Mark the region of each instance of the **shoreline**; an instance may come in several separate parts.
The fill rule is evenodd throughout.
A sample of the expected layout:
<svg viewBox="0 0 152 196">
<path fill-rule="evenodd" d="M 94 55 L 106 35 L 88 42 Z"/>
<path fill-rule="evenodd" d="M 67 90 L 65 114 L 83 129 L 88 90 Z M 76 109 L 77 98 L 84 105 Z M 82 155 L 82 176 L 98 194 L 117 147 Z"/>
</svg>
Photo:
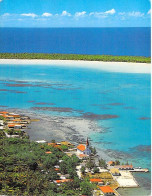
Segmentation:
<svg viewBox="0 0 152 196">
<path fill-rule="evenodd" d="M 102 127 L 99 127 L 96 121 L 79 117 L 66 117 L 62 116 L 50 115 L 40 113 L 36 113 L 33 111 L 24 109 L 12 108 L 7 108 L 6 110 L 9 112 L 20 113 L 18 114 L 23 114 L 30 117 L 31 119 L 31 124 L 29 124 L 27 129 L 25 129 L 26 132 L 30 137 L 31 142 L 32 141 L 45 140 L 50 143 L 53 138 L 57 141 L 68 141 L 74 144 L 74 145 L 78 145 L 80 143 L 85 143 L 87 138 L 88 136 L 89 138 L 90 133 L 95 132 L 102 131 Z M 101 149 L 96 146 L 96 149 L 98 154 L 100 158 L 102 158 L 107 161 L 110 161 L 112 157 L 111 158 L 111 153 L 113 153 L 113 158 L 127 158 L 127 155 L 115 151 L 111 152 L 111 151 L 105 149 Z M 95 146 L 95 142 L 91 141 L 92 146 Z M 36 121 L 32 121 L 32 119 L 37 119 Z"/>
<path fill-rule="evenodd" d="M 90 134 L 94 132 L 99 132 L 103 134 L 105 133 L 103 127 L 99 127 L 97 122 L 95 120 L 87 119 L 86 119 L 82 117 L 64 116 L 50 115 L 42 113 L 37 113 L 29 109 L 7 108 L 0 108 L 2 110 L 7 110 L 8 112 L 12 112 L 16 113 L 23 114 L 30 117 L 31 119 L 31 124 L 28 125 L 28 129 L 24 129 L 30 137 L 31 142 L 32 141 L 45 140 L 50 143 L 52 139 L 53 139 L 57 141 L 68 141 L 74 144 L 74 145 L 78 145 L 80 143 L 85 143 L 88 136 L 88 138 L 90 138 Z M 114 159 L 126 160 L 130 158 L 131 158 L 129 154 L 123 152 L 110 149 L 100 148 L 99 148 L 97 143 L 91 140 L 90 139 L 91 145 L 95 147 L 100 158 L 102 158 L 107 161 L 111 161 L 109 160 Z"/>
<path fill-rule="evenodd" d="M 52 60 L 36 59 L 32 60 L 34 59 L 0 59 L 0 64 L 5 65 L 9 64 L 10 65 L 33 65 L 55 66 L 61 67 L 82 68 L 94 69 L 104 71 L 112 72 L 131 73 L 141 73 L 150 74 L 151 72 L 151 64 L 149 63 L 140 63 L 122 62 L 110 62 L 96 61 L 92 61 L 74 60 Z"/>
</svg>

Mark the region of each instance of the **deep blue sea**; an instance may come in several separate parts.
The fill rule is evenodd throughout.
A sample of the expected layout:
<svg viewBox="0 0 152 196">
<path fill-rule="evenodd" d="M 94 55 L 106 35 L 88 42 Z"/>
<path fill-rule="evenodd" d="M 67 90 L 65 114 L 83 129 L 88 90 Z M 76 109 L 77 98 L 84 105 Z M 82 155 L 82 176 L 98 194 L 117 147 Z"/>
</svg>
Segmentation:
<svg viewBox="0 0 152 196">
<path fill-rule="evenodd" d="M 151 32 L 150 28 L 0 28 L 0 52 L 19 53 L 29 52 L 30 53 L 62 53 L 87 54 L 95 54 L 118 55 L 146 56 L 151 56 L 150 45 L 150 38 Z"/>
</svg>

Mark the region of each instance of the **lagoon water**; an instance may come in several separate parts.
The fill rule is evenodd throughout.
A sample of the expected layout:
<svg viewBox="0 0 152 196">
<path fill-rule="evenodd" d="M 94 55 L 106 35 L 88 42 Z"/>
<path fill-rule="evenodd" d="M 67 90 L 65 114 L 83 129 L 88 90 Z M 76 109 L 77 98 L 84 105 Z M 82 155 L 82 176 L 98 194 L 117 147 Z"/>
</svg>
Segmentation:
<svg viewBox="0 0 152 196">
<path fill-rule="evenodd" d="M 31 53 L 61 53 L 85 54 L 95 54 L 118 55 L 144 56 L 151 56 L 151 49 L 150 43 L 151 31 L 150 27 L 148 28 L 144 28 L 138 27 L 140 28 L 0 28 L 0 52 L 15 53 L 22 53 L 26 52 Z"/>
<path fill-rule="evenodd" d="M 135 74 L 106 72 L 92 69 L 54 66 L 36 65 L 0 65 L 0 104 L 3 109 L 7 106 L 9 108 L 31 109 L 37 108 L 36 112 L 50 115 L 79 116 L 90 118 L 98 122 L 98 124 L 101 128 L 101 132 L 92 132 L 89 136 L 92 141 L 92 145 L 96 146 L 99 150 L 108 149 L 112 156 L 116 152 L 124 154 L 128 157 L 128 161 L 136 166 L 146 167 L 150 169 L 150 147 L 151 143 L 150 124 L 150 74 Z M 140 191 L 143 195 L 150 195 L 150 174 L 136 174 L 137 179 L 141 186 Z M 135 189 L 133 190 L 122 190 L 123 195 L 134 195 L 139 191 Z M 54 107 L 56 111 L 46 111 L 45 107 L 50 108 Z M 104 115 L 105 120 L 101 119 L 100 115 Z"/>
</svg>

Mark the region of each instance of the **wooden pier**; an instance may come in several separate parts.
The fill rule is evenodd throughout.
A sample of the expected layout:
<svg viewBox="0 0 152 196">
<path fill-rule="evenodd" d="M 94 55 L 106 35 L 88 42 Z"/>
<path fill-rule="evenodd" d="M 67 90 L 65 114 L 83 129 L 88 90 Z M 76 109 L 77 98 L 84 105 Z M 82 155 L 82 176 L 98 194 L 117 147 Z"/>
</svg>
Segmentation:
<svg viewBox="0 0 152 196">
<path fill-rule="evenodd" d="M 146 173 L 150 171 L 146 168 L 145 169 L 141 168 L 134 168 L 134 169 L 130 171 L 132 172 L 145 172 Z"/>
</svg>

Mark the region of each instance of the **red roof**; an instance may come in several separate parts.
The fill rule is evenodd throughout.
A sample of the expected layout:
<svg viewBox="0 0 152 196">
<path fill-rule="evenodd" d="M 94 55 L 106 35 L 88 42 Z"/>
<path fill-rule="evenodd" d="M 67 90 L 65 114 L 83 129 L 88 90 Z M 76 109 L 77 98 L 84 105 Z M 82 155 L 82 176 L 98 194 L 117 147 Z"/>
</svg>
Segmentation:
<svg viewBox="0 0 152 196">
<path fill-rule="evenodd" d="M 108 164 L 110 165 L 114 163 L 114 161 L 109 161 Z"/>
<path fill-rule="evenodd" d="M 77 149 L 81 151 L 85 151 L 86 147 L 85 145 L 81 144 L 80 143 L 77 147 Z"/>
<path fill-rule="evenodd" d="M 64 179 L 62 180 L 56 180 L 56 183 L 61 183 L 74 181 L 71 179 Z"/>
<path fill-rule="evenodd" d="M 17 114 L 13 114 L 11 116 L 15 117 L 19 117 L 21 116 Z"/>
<path fill-rule="evenodd" d="M 8 115 L 2 114 L 0 116 L 2 116 L 6 118 L 7 116 L 8 118 Z"/>
<path fill-rule="evenodd" d="M 8 127 L 19 126 L 21 126 L 21 124 L 17 124 L 13 123 L 14 124 L 8 124 Z"/>
<path fill-rule="evenodd" d="M 9 113 L 5 111 L 1 111 L 0 114 L 7 114 Z"/>
<path fill-rule="evenodd" d="M 48 154 L 51 154 L 53 152 L 49 151 L 44 153 Z"/>
<path fill-rule="evenodd" d="M 89 156 L 85 154 L 80 154 L 79 156 L 80 158 L 87 157 Z"/>
<path fill-rule="evenodd" d="M 48 145 L 55 146 L 57 144 L 55 143 L 48 143 Z"/>
<path fill-rule="evenodd" d="M 104 182 L 100 179 L 90 179 L 90 182 Z"/>
<path fill-rule="evenodd" d="M 58 171 L 59 171 L 59 168 L 56 168 L 53 170 Z"/>
<path fill-rule="evenodd" d="M 99 187 L 102 192 L 105 193 L 114 193 L 114 191 L 111 187 L 107 186 L 103 186 Z"/>
</svg>

